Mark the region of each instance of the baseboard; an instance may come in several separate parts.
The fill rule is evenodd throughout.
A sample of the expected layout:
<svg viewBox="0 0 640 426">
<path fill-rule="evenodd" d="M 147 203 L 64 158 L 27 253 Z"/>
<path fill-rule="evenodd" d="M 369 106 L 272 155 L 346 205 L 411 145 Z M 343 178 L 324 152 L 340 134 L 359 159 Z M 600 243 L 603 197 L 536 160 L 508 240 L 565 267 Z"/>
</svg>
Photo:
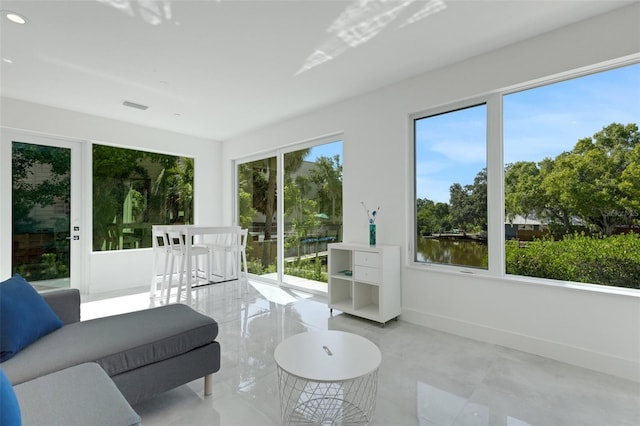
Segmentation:
<svg viewBox="0 0 640 426">
<path fill-rule="evenodd" d="M 508 331 L 468 322 L 453 318 L 426 313 L 420 311 L 403 308 L 401 319 L 408 322 L 457 335 L 506 347 L 537 355 L 633 381 L 640 382 L 640 361 L 621 358 L 588 350 L 583 348 L 537 338 Z"/>
</svg>

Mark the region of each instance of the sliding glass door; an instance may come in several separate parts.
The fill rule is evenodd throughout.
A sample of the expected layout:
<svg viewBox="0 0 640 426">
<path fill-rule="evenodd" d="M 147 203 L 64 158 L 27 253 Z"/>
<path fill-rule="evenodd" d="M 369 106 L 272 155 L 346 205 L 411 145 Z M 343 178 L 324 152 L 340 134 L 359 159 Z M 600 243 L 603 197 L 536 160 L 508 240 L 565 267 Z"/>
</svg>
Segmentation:
<svg viewBox="0 0 640 426">
<path fill-rule="evenodd" d="M 266 280 L 315 292 L 326 292 L 327 244 L 342 240 L 342 142 L 336 139 L 320 141 L 295 149 L 277 151 L 272 155 L 237 163 L 237 188 L 238 222 L 242 228 L 249 228 L 249 238 L 246 250 L 250 274 Z"/>
</svg>

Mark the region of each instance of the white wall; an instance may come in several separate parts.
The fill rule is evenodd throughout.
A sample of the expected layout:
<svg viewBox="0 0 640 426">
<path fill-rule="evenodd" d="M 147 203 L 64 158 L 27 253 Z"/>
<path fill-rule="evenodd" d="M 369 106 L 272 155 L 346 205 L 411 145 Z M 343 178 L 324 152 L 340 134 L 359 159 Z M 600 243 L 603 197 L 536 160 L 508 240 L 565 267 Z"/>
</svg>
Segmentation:
<svg viewBox="0 0 640 426">
<path fill-rule="evenodd" d="M 90 159 L 90 142 L 104 143 L 129 148 L 193 157 L 195 174 L 194 181 L 194 221 L 199 224 L 223 225 L 220 192 L 221 143 L 213 141 L 70 111 L 2 97 L 0 101 L 0 126 L 61 138 L 81 141 L 83 146 L 83 158 Z M 91 252 L 90 244 L 83 244 L 83 272 L 79 286 L 83 292 L 92 294 L 150 285 L 152 264 L 152 249 L 129 250 L 118 252 Z M 4 253 L 11 250 L 10 237 L 4 235 L 7 230 L 10 236 L 11 208 L 3 191 L 0 217 L 2 234 L 0 251 Z M 91 229 L 91 187 L 84 184 L 82 205 L 86 208 L 83 214 L 85 229 Z M 4 254 L 0 269 L 0 275 L 3 279 L 11 274 Z M 83 180 L 90 183 L 90 168 L 83 168 Z M 82 234 L 83 239 L 90 236 L 90 231 Z M 2 152 L 10 152 L 10 148 L 3 147 Z M 3 159 L 3 164 L 10 160 Z M 3 172 L 3 180 L 7 178 Z M 3 183 L 2 188 L 8 187 Z"/>
<path fill-rule="evenodd" d="M 438 272 L 432 268 L 410 266 L 407 258 L 410 212 L 409 173 L 412 163 L 408 153 L 411 145 L 408 116 L 415 112 L 558 74 L 638 54 L 640 50 L 640 5 L 635 5 L 546 34 L 400 83 L 393 86 L 226 141 L 223 148 L 223 204 L 230 204 L 233 198 L 231 180 L 233 159 L 326 134 L 344 130 L 344 241 L 367 241 L 366 221 L 360 202 L 364 201 L 370 206 L 382 206 L 378 221 L 378 241 L 401 246 L 405 263 L 402 274 L 403 320 L 523 350 L 589 368 L 640 381 L 640 295 L 619 295 L 587 290 L 580 286 L 543 285 L 515 279 L 472 275 L 455 272 Z"/>
</svg>

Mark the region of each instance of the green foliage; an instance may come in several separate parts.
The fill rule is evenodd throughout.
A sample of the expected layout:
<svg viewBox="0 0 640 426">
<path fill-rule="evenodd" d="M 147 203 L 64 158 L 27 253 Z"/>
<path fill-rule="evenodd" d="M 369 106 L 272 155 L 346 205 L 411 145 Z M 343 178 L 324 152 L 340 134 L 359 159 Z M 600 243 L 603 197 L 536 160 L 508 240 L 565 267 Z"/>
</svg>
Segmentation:
<svg viewBox="0 0 640 426">
<path fill-rule="evenodd" d="M 243 228 L 248 228 L 252 225 L 253 217 L 257 214 L 257 210 L 253 207 L 252 186 L 252 170 L 248 164 L 242 164 L 238 166 L 238 187 L 239 209 L 239 225 Z"/>
<path fill-rule="evenodd" d="M 535 240 L 520 248 L 518 241 L 513 240 L 506 243 L 506 273 L 511 274 L 559 280 L 589 283 L 640 289 L 640 234 L 629 233 L 629 234 L 609 236 L 590 236 L 582 234 L 566 235 L 562 240 L 556 241 L 552 238 Z"/>
<path fill-rule="evenodd" d="M 193 223 L 193 195 L 194 163 L 192 158 L 180 157 L 95 144 L 93 150 L 93 249 L 97 251 L 104 250 L 123 249 L 120 240 L 127 223 L 147 224 L 149 230 L 152 224 Z M 139 241 L 139 247 L 149 247 L 152 243 L 150 239 Z"/>
<path fill-rule="evenodd" d="M 321 156 L 316 159 L 315 166 L 309 173 L 309 179 L 315 184 L 318 191 L 317 197 L 318 212 L 323 212 L 330 213 L 330 217 L 333 221 L 342 219 L 342 176 L 343 168 L 338 154 L 331 157 Z"/>
<path fill-rule="evenodd" d="M 311 259 L 298 259 L 294 262 L 288 263 L 285 264 L 285 274 L 316 281 L 324 282 L 328 282 L 328 276 L 327 267 L 320 258 L 315 258 Z"/>
<path fill-rule="evenodd" d="M 68 268 L 63 262 L 58 261 L 56 253 L 46 253 L 41 256 L 42 259 L 41 264 L 43 268 L 39 278 L 37 279 L 53 279 L 63 277 L 67 277 L 69 273 Z"/>
<path fill-rule="evenodd" d="M 254 274 L 259 275 L 263 275 L 273 273 L 275 273 L 277 268 L 275 263 L 271 263 L 264 267 L 260 259 L 254 259 L 248 261 L 248 272 Z"/>
<path fill-rule="evenodd" d="M 318 158 L 308 173 L 299 173 L 305 159 L 309 154 L 311 149 L 304 149 L 286 153 L 283 158 L 284 206 L 285 225 L 291 226 L 292 230 L 287 229 L 286 248 L 296 248 L 299 255 L 301 239 L 317 230 L 323 222 L 318 215 L 322 213 L 330 215 L 341 224 L 342 208 L 342 169 L 339 156 Z M 278 171 L 276 157 L 271 157 L 238 166 L 239 220 L 242 227 L 251 226 L 257 213 L 264 214 L 264 226 L 262 230 L 265 242 L 273 240 L 272 222 L 277 212 L 276 184 Z M 254 258 L 260 258 L 263 271 L 273 262 L 272 255 L 275 251 L 271 244 L 262 244 L 259 249 L 254 250 Z"/>
<path fill-rule="evenodd" d="M 65 261 L 61 259 L 59 259 L 57 253 L 43 253 L 40 257 L 38 264 L 24 264 L 16 265 L 14 269 L 14 273 L 18 273 L 28 280 L 32 281 L 36 281 L 53 279 L 69 277 L 69 268 Z"/>
<path fill-rule="evenodd" d="M 540 184 L 540 173 L 535 162 L 522 161 L 514 164 L 510 164 L 505 167 L 505 208 L 507 219 L 512 219 L 518 215 L 526 218 L 540 211 L 543 204 L 539 190 Z"/>
<path fill-rule="evenodd" d="M 519 162 L 507 166 L 505 170 L 505 208 L 507 218 L 520 214 L 545 219 L 553 225 L 562 227 L 562 233 L 574 232 L 576 221 L 585 225 L 595 232 L 611 235 L 617 226 L 639 224 L 640 208 L 640 133 L 636 124 L 632 123 L 625 125 L 613 122 L 592 136 L 578 140 L 572 151 L 562 153 L 552 159 L 547 158 L 537 164 L 530 162 Z"/>
<path fill-rule="evenodd" d="M 430 235 L 434 233 L 441 233 L 453 228 L 448 204 L 440 202 L 436 203 L 431 200 L 425 199 L 416 199 L 417 228 L 419 235 Z"/>
<path fill-rule="evenodd" d="M 38 225 L 31 215 L 31 210 L 37 206 L 43 207 L 53 205 L 56 201 L 69 202 L 70 184 L 71 153 L 69 149 L 48 147 L 41 145 L 13 142 L 12 147 L 12 194 L 13 202 L 12 207 L 13 223 L 15 228 L 32 228 Z M 42 179 L 42 173 L 38 176 L 40 180 L 32 178 L 38 169 L 46 169 L 46 178 Z"/>
<path fill-rule="evenodd" d="M 487 225 L 487 170 L 483 169 L 476 174 L 473 185 L 466 185 L 463 187 L 458 183 L 454 183 L 450 188 L 450 214 L 453 227 L 468 231 L 486 229 Z"/>
</svg>

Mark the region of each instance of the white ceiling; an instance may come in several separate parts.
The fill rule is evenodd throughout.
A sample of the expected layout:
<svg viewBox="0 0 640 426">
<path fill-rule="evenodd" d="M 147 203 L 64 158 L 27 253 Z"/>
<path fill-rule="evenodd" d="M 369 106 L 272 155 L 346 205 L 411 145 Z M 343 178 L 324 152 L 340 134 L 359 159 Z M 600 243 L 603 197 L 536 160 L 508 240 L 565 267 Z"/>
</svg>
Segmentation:
<svg viewBox="0 0 640 426">
<path fill-rule="evenodd" d="M 323 0 L 273 1 L 211 0 L 189 1 L 149 0 L 79 0 L 20 1 L 0 1 L 0 9 L 21 13 L 29 22 L 21 26 L 2 18 L 0 25 L 2 66 L 0 95 L 215 140 L 222 140 L 345 99 L 448 64 L 495 49 L 629 4 L 634 1 L 540 0 L 405 0 L 333 1 Z M 121 106 L 124 100 L 150 106 L 144 111 Z"/>
</svg>

